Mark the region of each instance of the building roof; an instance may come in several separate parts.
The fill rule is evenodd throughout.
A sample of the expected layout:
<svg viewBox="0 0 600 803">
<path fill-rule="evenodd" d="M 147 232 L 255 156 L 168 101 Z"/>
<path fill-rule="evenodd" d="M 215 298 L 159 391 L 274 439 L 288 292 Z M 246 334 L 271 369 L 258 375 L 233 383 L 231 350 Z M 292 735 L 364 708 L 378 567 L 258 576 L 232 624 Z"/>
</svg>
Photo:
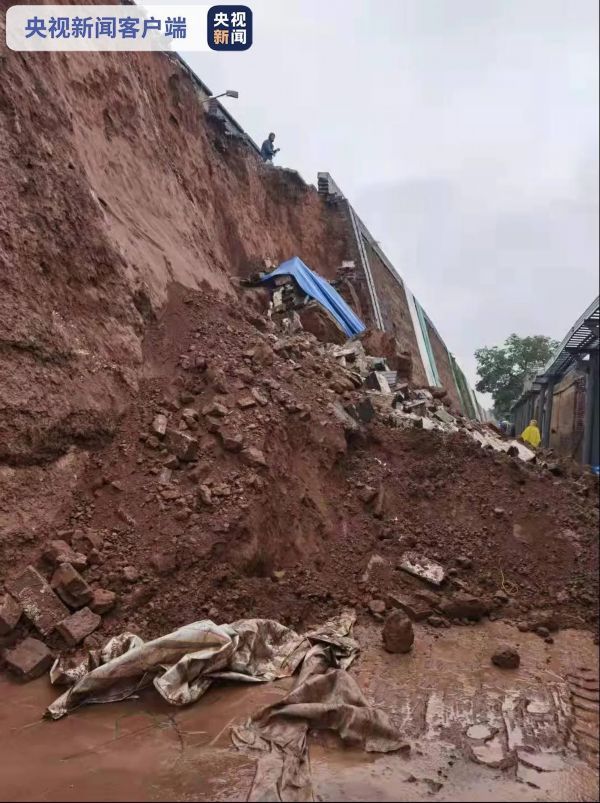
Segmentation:
<svg viewBox="0 0 600 803">
<path fill-rule="evenodd" d="M 600 296 L 595 299 L 573 325 L 542 371 L 540 376 L 560 376 L 576 361 L 577 357 L 599 348 Z"/>
</svg>

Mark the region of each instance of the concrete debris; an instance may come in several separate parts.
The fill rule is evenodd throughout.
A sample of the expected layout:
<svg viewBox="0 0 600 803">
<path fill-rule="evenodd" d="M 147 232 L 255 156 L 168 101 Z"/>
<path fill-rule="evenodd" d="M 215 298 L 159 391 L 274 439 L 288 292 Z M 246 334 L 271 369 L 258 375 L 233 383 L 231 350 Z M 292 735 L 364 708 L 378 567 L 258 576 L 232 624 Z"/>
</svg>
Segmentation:
<svg viewBox="0 0 600 803">
<path fill-rule="evenodd" d="M 428 618 L 432 613 L 432 608 L 430 604 L 423 600 L 414 599 L 408 596 L 396 593 L 389 593 L 386 598 L 386 603 L 389 608 L 396 608 L 401 610 L 406 614 L 414 621 L 421 621 Z"/>
<path fill-rule="evenodd" d="M 359 423 L 347 412 L 339 401 L 334 401 L 330 406 L 330 410 L 343 426 L 345 431 L 352 433 L 359 431 Z"/>
<path fill-rule="evenodd" d="M 387 395 L 391 394 L 391 390 L 388 381 L 384 372 L 380 371 L 372 371 L 367 376 L 365 382 L 366 386 L 374 390 L 376 390 Z"/>
<path fill-rule="evenodd" d="M 44 643 L 34 638 L 27 637 L 14 648 L 6 651 L 4 657 L 7 668 L 20 679 L 26 681 L 32 680 L 42 675 L 49 669 L 53 662 L 53 655 Z"/>
<path fill-rule="evenodd" d="M 221 439 L 223 447 L 226 451 L 237 452 L 241 451 L 244 444 L 244 440 L 242 434 L 234 430 L 221 428 L 218 433 Z"/>
<path fill-rule="evenodd" d="M 11 580 L 6 581 L 6 587 L 9 592 L 20 604 L 25 615 L 43 636 L 48 636 L 55 629 L 56 625 L 68 615 L 69 611 L 52 589 L 50 585 L 40 573 L 32 566 L 28 566 L 22 574 Z"/>
<path fill-rule="evenodd" d="M 435 586 L 441 585 L 445 578 L 445 570 L 441 565 L 423 556 L 411 551 L 404 554 L 401 559 L 400 564 L 400 568 L 407 572 L 428 582 Z"/>
<path fill-rule="evenodd" d="M 228 415 L 229 411 L 227 407 L 223 404 L 217 400 L 213 400 L 205 405 L 202 409 L 202 416 L 219 417 L 223 417 Z"/>
<path fill-rule="evenodd" d="M 457 420 L 451 414 L 446 411 L 444 407 L 438 407 L 433 414 L 437 418 L 443 422 L 447 424 L 454 424 Z"/>
<path fill-rule="evenodd" d="M 356 420 L 362 423 L 367 424 L 371 422 L 376 415 L 376 411 L 372 399 L 368 397 L 366 397 L 345 407 L 346 412 Z"/>
</svg>

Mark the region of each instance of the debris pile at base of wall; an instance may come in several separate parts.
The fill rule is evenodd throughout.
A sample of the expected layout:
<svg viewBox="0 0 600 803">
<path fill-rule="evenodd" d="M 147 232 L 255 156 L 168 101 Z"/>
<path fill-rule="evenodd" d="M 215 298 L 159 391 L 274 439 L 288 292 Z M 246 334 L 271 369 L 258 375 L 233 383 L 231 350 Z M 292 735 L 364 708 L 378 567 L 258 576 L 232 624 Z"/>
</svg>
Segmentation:
<svg viewBox="0 0 600 803">
<path fill-rule="evenodd" d="M 390 371 L 380 355 L 367 355 L 359 340 L 344 345 L 326 344 L 301 330 L 290 334 L 239 301 L 173 285 L 163 313 L 146 327 L 139 390 L 107 443 L 86 451 L 77 447 L 47 465 L 4 468 L 0 474 L 3 534 L 0 546 L 0 568 L 5 594 L 0 601 L 1 644 L 9 649 L 29 636 L 53 652 L 82 645 L 91 646 L 124 629 L 148 638 L 207 616 L 218 622 L 245 617 L 268 617 L 302 628 L 350 606 L 361 616 L 380 618 L 396 607 L 432 627 L 470 624 L 485 616 L 503 618 L 550 639 L 555 628 L 570 626 L 593 628 L 597 625 L 597 478 L 590 475 L 565 476 L 495 448 L 493 432 L 449 414 L 441 391 L 413 387 Z M 24 667 L 48 664 L 38 647 L 30 645 L 28 654 L 16 657 Z"/>
</svg>

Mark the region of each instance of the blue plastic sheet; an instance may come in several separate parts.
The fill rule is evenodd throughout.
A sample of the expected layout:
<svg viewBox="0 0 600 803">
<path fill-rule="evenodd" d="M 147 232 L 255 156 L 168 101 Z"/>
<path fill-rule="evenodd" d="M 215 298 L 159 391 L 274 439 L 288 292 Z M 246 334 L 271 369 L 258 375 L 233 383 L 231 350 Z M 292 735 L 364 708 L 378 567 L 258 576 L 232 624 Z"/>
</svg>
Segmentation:
<svg viewBox="0 0 600 803">
<path fill-rule="evenodd" d="M 305 265 L 299 257 L 293 257 L 283 263 L 276 269 L 262 279 L 263 282 L 269 282 L 278 276 L 285 275 L 291 276 L 306 294 L 315 300 L 331 313 L 348 337 L 353 337 L 364 331 L 366 327 L 349 306 L 331 285 L 324 279 Z"/>
</svg>

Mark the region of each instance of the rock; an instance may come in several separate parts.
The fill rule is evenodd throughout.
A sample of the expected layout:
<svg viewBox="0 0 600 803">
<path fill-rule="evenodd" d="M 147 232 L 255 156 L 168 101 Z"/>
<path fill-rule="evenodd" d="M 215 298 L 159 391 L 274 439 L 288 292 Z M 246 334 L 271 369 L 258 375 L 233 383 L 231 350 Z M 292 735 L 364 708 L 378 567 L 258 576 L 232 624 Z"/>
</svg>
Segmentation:
<svg viewBox="0 0 600 803">
<path fill-rule="evenodd" d="M 94 549 L 99 551 L 102 550 L 104 543 L 104 539 L 101 533 L 94 530 L 87 530 L 85 531 L 77 531 L 71 539 L 71 545 L 75 551 L 87 555 Z"/>
<path fill-rule="evenodd" d="M 233 452 L 238 452 L 242 450 L 243 446 L 243 438 L 242 434 L 234 430 L 220 429 L 219 434 L 224 449 Z"/>
<path fill-rule="evenodd" d="M 361 423 L 370 423 L 376 414 L 376 410 L 371 399 L 368 396 L 359 401 L 346 406 L 345 409 L 350 416 Z"/>
<path fill-rule="evenodd" d="M 505 646 L 496 650 L 493 654 L 491 658 L 492 663 L 500 668 L 513 669 L 518 668 L 520 663 L 520 656 L 517 650 L 509 646 Z"/>
<path fill-rule="evenodd" d="M 273 364 L 274 358 L 274 352 L 266 342 L 262 341 L 253 349 L 252 356 L 252 361 L 259 365 L 269 365 Z"/>
<path fill-rule="evenodd" d="M 452 618 L 474 620 L 476 621 L 489 612 L 489 605 L 478 597 L 463 592 L 459 592 L 453 597 L 440 603 L 439 608 L 447 617 Z"/>
<path fill-rule="evenodd" d="M 157 437 L 161 439 L 164 437 L 167 429 L 168 421 L 167 416 L 163 414 L 157 414 L 153 420 L 151 427 Z"/>
<path fill-rule="evenodd" d="M 550 634 L 550 633 L 547 627 L 543 626 L 540 625 L 535 628 L 535 631 L 537 635 L 543 638 L 547 638 Z"/>
<path fill-rule="evenodd" d="M 198 411 L 192 408 L 183 408 L 181 415 L 182 419 L 186 424 L 190 428 L 194 427 L 197 421 L 199 416 Z"/>
<path fill-rule="evenodd" d="M 165 438 L 165 442 L 170 451 L 180 460 L 185 462 L 193 460 L 198 456 L 198 440 L 185 432 L 168 428 Z"/>
<path fill-rule="evenodd" d="M 260 392 L 260 390 L 256 388 L 252 388 L 251 393 L 253 397 L 259 405 L 264 406 L 268 405 L 268 398 Z"/>
<path fill-rule="evenodd" d="M 136 567 L 129 565 L 124 567 L 123 572 L 123 576 L 126 581 L 131 582 L 136 582 L 139 578 L 139 572 Z"/>
<path fill-rule="evenodd" d="M 382 481 L 379 485 L 376 498 L 375 498 L 372 510 L 373 516 L 381 520 L 384 516 L 385 508 L 385 488 Z"/>
<path fill-rule="evenodd" d="M 377 493 L 377 489 L 371 486 L 366 486 L 358 492 L 359 498 L 366 504 L 370 503 L 376 497 Z"/>
<path fill-rule="evenodd" d="M 529 613 L 528 618 L 531 629 L 535 630 L 539 626 L 546 628 L 551 632 L 555 632 L 559 630 L 559 620 L 556 614 L 551 610 L 547 611 L 541 610 L 534 610 Z"/>
<path fill-rule="evenodd" d="M 370 599 L 368 603 L 368 607 L 372 614 L 383 614 L 386 609 L 386 604 L 383 600 L 379 599 Z"/>
<path fill-rule="evenodd" d="M 161 471 L 158 478 L 158 485 L 166 485 L 170 483 L 172 478 L 172 471 L 170 468 L 164 467 Z"/>
<path fill-rule="evenodd" d="M 178 458 L 174 455 L 170 455 L 164 462 L 164 467 L 167 469 L 174 470 L 180 468 L 180 463 Z"/>
<path fill-rule="evenodd" d="M 212 494 L 210 488 L 206 485 L 203 484 L 198 487 L 197 498 L 197 502 L 204 505 L 208 506 L 212 506 Z"/>
<path fill-rule="evenodd" d="M 504 516 L 506 513 L 505 509 L 500 507 L 495 507 L 497 508 L 494 508 L 493 512 L 495 516 L 500 517 Z"/>
<path fill-rule="evenodd" d="M 509 596 L 502 590 L 497 590 L 494 594 L 493 598 L 495 603 L 499 605 L 503 605 L 507 604 L 510 600 Z"/>
<path fill-rule="evenodd" d="M 246 465 L 255 466 L 266 466 L 267 462 L 262 451 L 254 447 L 246 447 L 241 453 L 241 458 Z"/>
<path fill-rule="evenodd" d="M 79 608 L 88 604 L 92 597 L 92 590 L 89 585 L 72 565 L 68 563 L 62 563 L 55 572 L 51 580 L 51 586 L 58 594 L 64 602 L 72 608 Z"/>
<path fill-rule="evenodd" d="M 7 594 L 0 597 L 0 637 L 9 634 L 16 626 L 22 614 L 22 606 L 11 596 Z"/>
<path fill-rule="evenodd" d="M 25 615 L 43 636 L 47 636 L 55 629 L 56 625 L 68 615 L 69 611 L 52 589 L 43 576 L 32 566 L 28 566 L 23 573 L 16 578 L 6 582 L 6 588 L 13 597 L 17 599 L 21 606 Z"/>
<path fill-rule="evenodd" d="M 242 394 L 237 400 L 237 405 L 242 409 L 247 409 L 256 406 L 256 400 L 254 396 L 250 394 Z"/>
<path fill-rule="evenodd" d="M 391 608 L 397 608 L 403 611 L 414 621 L 420 621 L 426 619 L 432 612 L 431 606 L 426 602 L 403 595 L 395 593 L 389 593 L 386 598 L 387 605 Z"/>
<path fill-rule="evenodd" d="M 370 555 L 370 557 L 365 570 L 361 578 L 361 582 L 365 583 L 369 583 L 375 580 L 387 581 L 391 578 L 392 572 L 392 568 L 390 563 L 388 560 L 377 554 Z"/>
<path fill-rule="evenodd" d="M 89 608 L 85 607 L 58 623 L 56 628 L 67 644 L 72 647 L 75 646 L 97 629 L 101 622 L 101 616 L 93 612 Z"/>
<path fill-rule="evenodd" d="M 62 540 L 51 540 L 45 545 L 43 553 L 43 558 L 54 567 L 64 563 L 69 563 L 77 569 L 82 569 L 86 567 L 87 563 L 87 559 L 84 554 L 75 552 L 69 544 Z"/>
<path fill-rule="evenodd" d="M 153 555 L 150 562 L 156 571 L 162 575 L 172 574 L 177 568 L 177 560 L 174 552 L 169 552 L 167 553 L 158 553 Z"/>
<path fill-rule="evenodd" d="M 53 662 L 53 658 L 52 654 L 46 645 L 42 642 L 36 639 L 29 637 L 18 644 L 15 648 L 6 651 L 4 657 L 7 668 L 21 679 L 27 681 L 31 680 L 40 676 L 48 670 Z"/>
<path fill-rule="evenodd" d="M 549 472 L 556 476 L 564 476 L 565 472 L 564 468 L 559 463 L 556 462 L 547 464 L 547 468 Z"/>
<path fill-rule="evenodd" d="M 529 623 L 524 621 L 521 621 L 517 623 L 517 629 L 521 632 L 527 632 L 531 629 Z"/>
<path fill-rule="evenodd" d="M 342 424 L 345 432 L 350 433 L 358 432 L 360 428 L 358 422 L 350 415 L 346 411 L 339 401 L 336 401 L 330 404 L 329 408 L 338 421 Z"/>
<path fill-rule="evenodd" d="M 439 586 L 445 578 L 445 572 L 442 566 L 426 557 L 411 551 L 404 553 L 400 561 L 400 568 L 407 572 L 424 580 L 435 586 Z"/>
<path fill-rule="evenodd" d="M 210 417 L 215 417 L 220 418 L 228 415 L 229 411 L 227 407 L 217 400 L 213 400 L 208 403 L 202 408 L 202 412 L 203 416 Z"/>
<path fill-rule="evenodd" d="M 403 611 L 397 610 L 389 614 L 386 618 L 382 633 L 383 642 L 385 650 L 392 653 L 405 653 L 409 652 L 414 642 L 414 633 L 412 623 Z"/>
<path fill-rule="evenodd" d="M 441 617 L 436 615 L 432 615 L 427 618 L 428 624 L 435 628 L 443 627 L 446 621 Z"/>
<path fill-rule="evenodd" d="M 469 569 L 473 567 L 473 562 L 471 558 L 464 556 L 460 556 L 456 558 L 456 562 L 459 567 L 465 569 Z"/>
<path fill-rule="evenodd" d="M 99 615 L 103 615 L 112 609 L 116 602 L 116 595 L 113 591 L 101 588 L 96 588 L 93 592 L 92 598 L 89 604 L 89 608 L 95 613 Z"/>
<path fill-rule="evenodd" d="M 272 572 L 272 578 L 277 581 L 281 580 L 285 577 L 286 573 L 286 570 L 276 570 Z"/>
</svg>

